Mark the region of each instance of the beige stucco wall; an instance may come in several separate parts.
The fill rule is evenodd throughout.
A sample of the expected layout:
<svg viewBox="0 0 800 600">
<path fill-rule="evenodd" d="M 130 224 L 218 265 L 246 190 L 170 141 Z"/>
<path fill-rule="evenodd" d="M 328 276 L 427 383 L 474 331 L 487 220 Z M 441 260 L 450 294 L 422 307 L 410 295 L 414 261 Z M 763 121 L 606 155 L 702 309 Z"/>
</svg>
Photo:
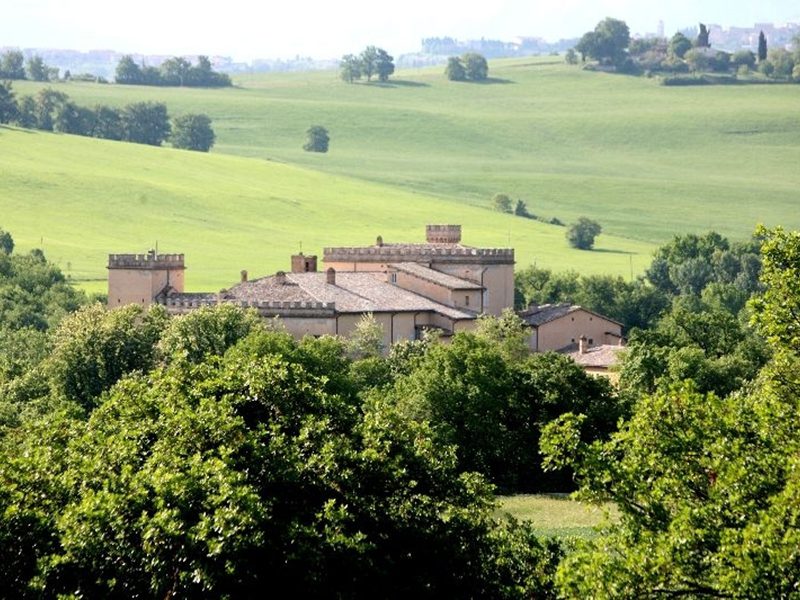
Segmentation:
<svg viewBox="0 0 800 600">
<path fill-rule="evenodd" d="M 395 284 L 402 288 L 413 292 L 447 306 L 476 311 L 480 311 L 481 291 L 468 289 L 454 290 L 408 273 L 400 271 L 394 273 L 396 279 Z M 391 282 L 391 272 L 388 280 Z"/>
<path fill-rule="evenodd" d="M 442 263 L 440 264 L 432 264 L 432 268 L 482 285 L 485 289 L 483 293 L 483 312 L 495 316 L 499 316 L 505 308 L 513 308 L 514 302 L 514 264 L 483 265 L 477 264 L 454 264 Z M 480 301 L 478 306 L 470 309 L 480 311 L 481 307 Z"/>
<path fill-rule="evenodd" d="M 578 310 L 538 327 L 538 336 L 531 336 L 532 350 L 541 352 L 552 350 L 558 350 L 578 341 L 582 335 L 586 337 L 589 346 L 594 346 L 602 344 L 613 344 L 617 343 L 621 334 L 621 326 L 615 323 L 584 310 Z M 606 332 L 612 332 L 615 336 L 606 335 Z"/>
<path fill-rule="evenodd" d="M 179 292 L 184 290 L 184 271 L 180 269 L 169 270 L 165 269 L 154 270 L 144 269 L 109 269 L 108 280 L 108 306 L 112 308 L 129 304 L 138 304 L 146 306 L 152 303 L 153 298 L 169 284 Z"/>
<path fill-rule="evenodd" d="M 383 343 L 384 349 L 387 353 L 393 343 L 403 340 L 415 340 L 415 322 L 414 313 L 399 313 L 373 313 L 376 322 L 381 325 L 383 332 Z M 345 337 L 350 337 L 361 319 L 362 314 L 345 314 L 338 317 L 338 335 Z M 421 314 L 417 318 L 417 324 L 425 324 Z"/>
<path fill-rule="evenodd" d="M 283 325 L 292 336 L 299 339 L 307 335 L 313 336 L 334 335 L 335 331 L 336 323 L 334 318 L 280 318 L 278 322 Z"/>
</svg>

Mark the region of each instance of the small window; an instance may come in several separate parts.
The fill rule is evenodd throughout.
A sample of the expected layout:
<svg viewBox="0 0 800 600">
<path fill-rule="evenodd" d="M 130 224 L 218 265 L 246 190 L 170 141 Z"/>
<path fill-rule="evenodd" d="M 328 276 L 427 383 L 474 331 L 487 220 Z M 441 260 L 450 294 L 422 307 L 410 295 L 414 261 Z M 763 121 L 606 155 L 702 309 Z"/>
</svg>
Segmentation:
<svg viewBox="0 0 800 600">
<path fill-rule="evenodd" d="M 588 344 L 591 345 L 593 344 L 593 339 L 591 338 L 588 339 Z"/>
<path fill-rule="evenodd" d="M 575 318 L 574 320 L 574 317 L 571 317 L 571 321 L 574 322 Z"/>
<path fill-rule="evenodd" d="M 396 283 L 397 281 L 397 274 L 395 273 L 391 273 L 390 276 L 390 282 L 392 283 Z"/>
<path fill-rule="evenodd" d="M 575 339 L 573 337 L 571 340 L 571 343 L 575 343 Z"/>
<path fill-rule="evenodd" d="M 590 316 L 589 320 L 592 321 L 593 319 L 594 318 Z"/>
<path fill-rule="evenodd" d="M 465 297 L 465 306 L 469 306 L 469 299 L 470 299 L 468 295 L 466 296 Z"/>
</svg>

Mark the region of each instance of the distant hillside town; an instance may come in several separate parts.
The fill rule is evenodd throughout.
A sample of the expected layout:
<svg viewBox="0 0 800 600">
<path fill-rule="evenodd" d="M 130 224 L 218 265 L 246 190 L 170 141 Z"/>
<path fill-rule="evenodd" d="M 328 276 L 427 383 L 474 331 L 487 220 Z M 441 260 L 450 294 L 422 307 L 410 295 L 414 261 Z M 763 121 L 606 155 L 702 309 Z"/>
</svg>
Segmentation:
<svg viewBox="0 0 800 600">
<path fill-rule="evenodd" d="M 479 39 L 464 40 L 443 36 L 422 39 L 419 52 L 402 54 L 394 61 L 397 67 L 419 67 L 443 64 L 448 57 L 469 52 L 477 52 L 488 58 L 500 58 L 564 52 L 578 43 L 578 38 L 550 42 L 541 37 L 520 36 L 511 40 Z M 156 68 L 173 56 L 122 53 L 114 50 L 91 50 L 85 52 L 67 49 L 25 48 L 22 51 L 26 58 L 36 55 L 40 56 L 46 64 L 59 69 L 62 73 L 68 70 L 73 74 L 90 74 L 113 81 L 117 63 L 126 55 L 131 56 L 138 63 Z M 714 48 L 731 52 L 743 49 L 756 50 L 759 33 L 763 31 L 771 48 L 789 46 L 794 36 L 800 34 L 800 23 L 756 23 L 751 27 L 724 27 L 717 24 L 708 24 L 709 38 Z M 235 61 L 231 56 L 209 56 L 214 71 L 227 73 L 322 70 L 338 68 L 339 60 L 297 56 L 288 59 L 258 58 L 249 62 Z M 665 37 L 663 22 L 659 22 L 658 31 L 651 33 L 635 34 L 633 38 Z M 681 29 L 689 38 L 697 34 L 696 26 Z M 0 46 L 0 53 L 18 48 Z M 184 57 L 196 64 L 198 56 Z"/>
</svg>

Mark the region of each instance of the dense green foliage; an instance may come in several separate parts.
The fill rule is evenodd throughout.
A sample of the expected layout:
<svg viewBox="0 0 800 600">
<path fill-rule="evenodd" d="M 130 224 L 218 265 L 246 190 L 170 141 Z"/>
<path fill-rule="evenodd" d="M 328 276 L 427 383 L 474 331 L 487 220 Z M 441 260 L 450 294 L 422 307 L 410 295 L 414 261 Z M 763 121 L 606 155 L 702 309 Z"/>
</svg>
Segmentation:
<svg viewBox="0 0 800 600">
<path fill-rule="evenodd" d="M 547 427 L 542 437 L 547 467 L 569 464 L 576 469 L 582 498 L 615 502 L 621 513 L 621 521 L 596 540 L 583 543 L 561 565 L 558 576 L 560 591 L 565 597 L 623 598 L 648 597 L 661 594 L 692 597 L 771 598 L 794 597 L 800 572 L 796 559 L 798 517 L 796 507 L 800 400 L 798 322 L 800 291 L 797 284 L 800 265 L 800 234 L 761 230 L 763 266 L 761 281 L 764 290 L 751 303 L 753 322 L 768 341 L 772 357 L 754 382 L 726 396 L 700 393 L 694 383 L 673 386 L 640 398 L 629 421 L 607 442 L 582 443 L 578 435 L 583 416 L 566 415 Z"/>
<path fill-rule="evenodd" d="M 5 330 L 33 329 L 43 331 L 56 324 L 69 312 L 74 310 L 86 301 L 85 296 L 71 287 L 58 267 L 47 261 L 42 251 L 35 250 L 27 254 L 14 253 L 14 242 L 11 234 L 0 229 L 0 331 Z"/>
<path fill-rule="evenodd" d="M 35 98 L 24 96 L 15 101 L 10 84 L 0 84 L 0 123 L 4 117 L 21 127 L 115 140 L 120 140 L 158 146 L 170 135 L 170 123 L 165 104 L 156 102 L 140 102 L 127 105 L 121 109 L 100 105 L 92 109 L 76 105 L 66 93 L 48 88 L 40 89 Z M 214 133 L 210 126 L 210 119 L 205 115 L 186 115 L 175 120 L 178 129 L 175 140 L 179 147 L 206 151 L 213 145 Z"/>
<path fill-rule="evenodd" d="M 25 79 L 24 56 L 22 52 L 17 50 L 6 50 L 0 57 L 0 79 L 14 80 Z"/>
<path fill-rule="evenodd" d="M 415 343 L 380 359 L 367 341 L 353 345 L 330 337 L 297 341 L 250 313 L 226 304 L 167 321 L 162 309 L 131 306 L 110 311 L 93 304 L 66 318 L 47 340 L 52 350 L 29 361 L 30 373 L 41 375 L 41 382 L 17 373 L 15 401 L 0 387 L 2 414 L 17 411 L 0 441 L 0 595 L 19 597 L 70 594 L 85 596 L 253 596 L 268 586 L 310 596 L 373 597 L 375 590 L 385 590 L 387 597 L 552 597 L 552 575 L 561 554 L 558 544 L 536 540 L 531 525 L 496 519 L 491 486 L 478 474 L 465 472 L 456 448 L 443 440 L 426 421 L 407 418 L 404 409 L 380 389 L 394 378 L 411 377 L 434 346 Z M 501 353 L 512 348 L 499 342 Z"/>
<path fill-rule="evenodd" d="M 606 18 L 597 25 L 594 30 L 584 34 L 575 48 L 582 56 L 584 60 L 587 56 L 593 58 L 605 64 L 620 65 L 624 61 L 630 40 L 630 33 L 627 24 L 623 21 L 611 18 Z"/>
<path fill-rule="evenodd" d="M 328 151 L 330 138 L 327 129 L 318 125 L 313 125 L 306 132 L 307 137 L 306 142 L 303 146 L 304 150 L 312 152 L 319 152 L 324 153 Z"/>
<path fill-rule="evenodd" d="M 625 410 L 606 380 L 590 377 L 569 358 L 553 353 L 529 355 L 526 346 L 526 332 L 517 318 L 508 312 L 501 320 L 489 319 L 483 321 L 476 334 L 457 334 L 449 345 L 434 345 L 412 365 L 407 375 L 397 380 L 391 395 L 406 413 L 418 420 L 431 423 L 441 443 L 455 445 L 460 468 L 467 471 L 480 471 L 504 491 L 549 491 L 570 489 L 569 476 L 547 476 L 541 471 L 538 441 L 541 427 L 564 412 L 574 411 L 590 414 L 583 433 L 586 439 L 596 439 L 612 431 Z"/>
<path fill-rule="evenodd" d="M 447 79 L 453 81 L 485 81 L 488 77 L 488 63 L 484 56 L 473 52 L 463 54 L 461 57 L 449 57 L 445 72 Z"/>
<path fill-rule="evenodd" d="M 197 65 L 192 65 L 190 61 L 182 57 L 173 57 L 163 62 L 160 68 L 141 66 L 136 63 L 131 56 L 127 55 L 121 58 L 117 66 L 115 79 L 118 84 L 156 86 L 199 87 L 228 87 L 232 85 L 231 79 L 227 74 L 215 72 L 212 67 L 208 57 L 200 55 L 197 59 Z"/>
<path fill-rule="evenodd" d="M 170 141 L 174 147 L 178 148 L 204 152 L 208 152 L 215 142 L 215 135 L 211 125 L 211 120 L 207 115 L 201 114 L 187 114 L 174 118 L 171 125 Z"/>
<path fill-rule="evenodd" d="M 569 227 L 566 233 L 567 239 L 572 247 L 582 250 L 590 250 L 594 245 L 596 237 L 602 232 L 602 228 L 599 223 L 586 217 L 580 217 L 578 221 Z"/>
<path fill-rule="evenodd" d="M 345 82 L 352 83 L 364 76 L 369 83 L 373 76 L 377 76 L 379 81 L 385 83 L 394 72 L 395 68 L 392 56 L 387 53 L 384 49 L 373 46 L 368 46 L 357 56 L 350 54 L 344 55 L 340 62 L 340 76 Z"/>
</svg>

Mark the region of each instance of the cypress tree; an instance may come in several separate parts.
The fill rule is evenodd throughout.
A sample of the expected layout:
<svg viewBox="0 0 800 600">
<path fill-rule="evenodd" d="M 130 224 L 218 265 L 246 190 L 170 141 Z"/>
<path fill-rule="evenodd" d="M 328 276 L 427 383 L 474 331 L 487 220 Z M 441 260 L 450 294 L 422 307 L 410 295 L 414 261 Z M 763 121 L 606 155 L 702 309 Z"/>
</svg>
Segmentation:
<svg viewBox="0 0 800 600">
<path fill-rule="evenodd" d="M 758 49 L 757 53 L 759 62 L 766 60 L 767 56 L 767 42 L 763 30 L 759 33 L 758 45 Z"/>
</svg>

